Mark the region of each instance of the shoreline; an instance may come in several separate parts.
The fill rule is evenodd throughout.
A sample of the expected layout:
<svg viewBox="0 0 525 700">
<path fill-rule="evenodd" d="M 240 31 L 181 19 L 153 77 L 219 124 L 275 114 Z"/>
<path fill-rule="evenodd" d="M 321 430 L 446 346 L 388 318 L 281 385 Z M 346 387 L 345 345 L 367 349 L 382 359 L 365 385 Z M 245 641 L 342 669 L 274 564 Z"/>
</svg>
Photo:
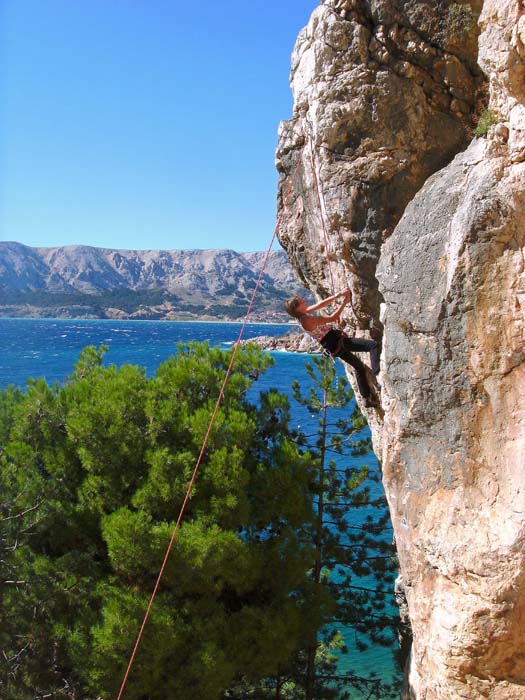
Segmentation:
<svg viewBox="0 0 525 700">
<path fill-rule="evenodd" d="M 125 319 L 95 318 L 75 318 L 53 317 L 38 317 L 36 316 L 28 317 L 0 316 L 0 321 L 42 321 L 86 323 L 150 323 L 189 324 L 236 325 L 243 326 L 244 320 L 199 320 L 195 319 L 187 320 L 159 319 L 135 319 L 131 318 Z M 288 322 L 254 321 L 248 321 L 245 325 L 270 326 L 279 326 L 292 328 L 296 325 Z"/>
<path fill-rule="evenodd" d="M 233 345 L 239 340 L 242 345 L 255 344 L 265 352 L 315 355 L 321 352 L 319 344 L 305 333 L 301 331 L 299 326 L 294 322 L 267 322 L 249 321 L 245 323 L 241 321 L 180 320 L 156 319 L 102 319 L 84 318 L 74 319 L 59 317 L 0 317 L 0 322 L 29 323 L 59 324 L 64 326 L 68 324 L 87 326 L 99 324 L 104 326 L 118 324 L 126 325 L 130 327 L 135 325 L 154 324 L 177 326 L 229 326 L 238 329 L 242 328 L 244 323 L 244 329 L 252 328 L 260 328 L 259 335 L 250 338 L 245 336 L 227 342 L 226 345 Z M 275 333 L 271 335 L 266 334 L 260 335 L 263 328 L 275 328 Z"/>
</svg>

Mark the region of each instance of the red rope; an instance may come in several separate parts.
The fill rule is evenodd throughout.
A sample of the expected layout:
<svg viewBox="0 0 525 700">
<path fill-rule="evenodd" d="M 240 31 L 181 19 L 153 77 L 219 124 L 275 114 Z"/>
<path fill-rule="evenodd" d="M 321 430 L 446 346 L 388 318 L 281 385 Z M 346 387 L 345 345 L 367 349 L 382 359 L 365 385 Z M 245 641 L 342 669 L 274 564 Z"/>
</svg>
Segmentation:
<svg viewBox="0 0 525 700">
<path fill-rule="evenodd" d="M 289 200 L 303 157 L 306 141 L 303 146 L 289 186 L 284 199 L 283 207 L 278 217 L 269 246 L 265 255 L 257 281 L 238 337 L 233 348 L 231 357 L 204 439 L 198 458 L 196 462 L 176 524 L 174 528 L 143 620 L 116 700 L 121 700 L 129 675 L 137 653 L 144 630 L 148 619 L 172 548 L 188 501 L 190 497 L 199 468 L 209 439 L 216 416 L 224 395 L 225 388 L 233 367 L 247 323 L 253 307 L 255 300 L 272 248 Z"/>
</svg>

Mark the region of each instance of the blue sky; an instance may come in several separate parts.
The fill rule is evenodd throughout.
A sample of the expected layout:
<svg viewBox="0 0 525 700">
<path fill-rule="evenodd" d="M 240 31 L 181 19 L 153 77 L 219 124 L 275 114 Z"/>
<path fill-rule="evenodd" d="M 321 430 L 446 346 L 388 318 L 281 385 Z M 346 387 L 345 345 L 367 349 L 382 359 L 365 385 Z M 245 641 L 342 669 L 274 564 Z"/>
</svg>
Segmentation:
<svg viewBox="0 0 525 700">
<path fill-rule="evenodd" d="M 275 226 L 276 176 L 274 161 L 278 122 L 292 115 L 292 99 L 289 84 L 290 57 L 297 35 L 319 0 L 185 0 L 0 0 L 1 50 L 0 89 L 0 240 L 15 240 L 31 246 L 58 246 L 78 243 L 113 248 L 231 248 L 241 251 L 266 249 Z"/>
</svg>

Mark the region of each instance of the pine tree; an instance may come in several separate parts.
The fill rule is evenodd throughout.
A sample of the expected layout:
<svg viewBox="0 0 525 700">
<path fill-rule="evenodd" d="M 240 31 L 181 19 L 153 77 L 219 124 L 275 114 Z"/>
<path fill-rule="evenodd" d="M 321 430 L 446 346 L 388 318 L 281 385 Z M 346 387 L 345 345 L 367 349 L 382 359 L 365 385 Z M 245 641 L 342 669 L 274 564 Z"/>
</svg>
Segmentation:
<svg viewBox="0 0 525 700">
<path fill-rule="evenodd" d="M 366 649 L 369 643 L 395 647 L 395 633 L 398 622 L 392 603 L 397 564 L 385 497 L 375 486 L 381 475 L 359 461 L 360 467 L 350 458 L 367 456 L 371 451 L 370 439 L 365 433 L 366 422 L 356 403 L 349 417 L 347 412 L 354 395 L 344 376 L 337 377 L 333 360 L 320 356 L 305 366 L 312 385 L 305 395 L 296 380 L 293 385 L 294 399 L 318 421 L 315 433 L 301 436 L 301 444 L 309 453 L 316 467 L 315 476 L 310 486 L 315 497 L 315 518 L 306 534 L 313 544 L 315 554 L 311 574 L 320 601 L 326 600 L 326 591 L 330 591 L 329 602 L 322 607 L 322 619 L 313 633 L 303 658 L 305 669 L 304 694 L 306 700 L 350 697 L 344 689 L 351 686 L 371 697 L 387 697 L 395 691 L 375 678 L 363 678 L 351 673 L 341 675 L 336 672 L 336 657 L 347 650 L 340 629 L 349 627 L 354 631 L 357 649 Z"/>
<path fill-rule="evenodd" d="M 320 359 L 308 368 L 315 385 L 306 398 L 295 386 L 296 398 L 320 421 L 314 435 L 302 435 L 291 430 L 289 401 L 275 390 L 260 394 L 256 405 L 246 399 L 253 380 L 272 360 L 252 346 L 239 353 L 186 513 L 126 689 L 126 700 L 221 699 L 299 700 L 305 697 L 343 699 L 349 682 L 379 696 L 384 690 L 356 677 L 337 677 L 335 660 L 345 647 L 338 627 L 353 626 L 360 640 L 391 643 L 392 617 L 384 607 L 395 563 L 385 529 L 384 501 L 371 490 L 372 471 L 343 464 L 344 455 L 369 452 L 369 440 L 363 437 L 364 419 L 355 409 L 350 418 L 336 414 L 352 397 L 342 378 L 334 383 L 333 366 Z M 138 366 L 104 367 L 104 349 L 86 348 L 69 380 L 61 387 L 33 380 L 24 394 L 13 390 L 0 393 L 0 526 L 4 577 L 0 583 L 1 696 L 21 700 L 50 696 L 57 700 L 114 698 L 122 676 L 230 358 L 229 353 L 192 343 L 163 365 L 150 380 Z M 347 511 L 367 513 L 356 522 Z"/>
<path fill-rule="evenodd" d="M 179 347 L 177 356 L 162 364 L 150 380 L 138 366 L 103 366 L 104 349 L 86 348 L 67 383 L 49 387 L 44 380 L 32 381 L 25 393 L 0 400 L 2 513 L 9 563 L 21 583 L 2 587 L 2 651 L 9 664 L 2 672 L 2 697 L 25 700 L 41 697 L 82 700 L 115 698 L 229 361 L 230 353 L 198 344 Z M 250 346 L 238 354 L 179 534 L 170 558 L 126 688 L 126 700 L 218 700 L 237 685 L 255 687 L 262 678 L 275 676 L 319 624 L 312 581 L 306 574 L 314 550 L 300 535 L 303 524 L 313 518 L 310 493 L 311 459 L 297 445 L 291 430 L 288 400 L 274 390 L 262 393 L 256 406 L 246 398 L 253 379 L 270 365 L 271 357 Z"/>
<path fill-rule="evenodd" d="M 8 438 L 16 419 L 15 415 L 23 394 L 12 386 L 0 393 L 0 559 L 1 563 L 0 578 L 0 610 L 2 614 L 0 621 L 0 697 L 8 697 L 6 690 L 8 679 L 16 675 L 27 659 L 29 644 L 19 636 L 21 620 L 15 619 L 9 613 L 11 602 L 26 590 L 27 583 L 23 559 L 20 555 L 26 541 L 30 534 L 40 502 L 38 489 L 28 487 L 10 461 L 10 456 L 18 451 L 20 460 L 24 458 L 23 451 L 12 445 L 10 450 L 7 449 Z M 30 610 L 25 610 L 23 625 L 27 626 L 31 615 Z M 12 693 L 13 700 L 18 700 L 18 694 Z"/>
</svg>

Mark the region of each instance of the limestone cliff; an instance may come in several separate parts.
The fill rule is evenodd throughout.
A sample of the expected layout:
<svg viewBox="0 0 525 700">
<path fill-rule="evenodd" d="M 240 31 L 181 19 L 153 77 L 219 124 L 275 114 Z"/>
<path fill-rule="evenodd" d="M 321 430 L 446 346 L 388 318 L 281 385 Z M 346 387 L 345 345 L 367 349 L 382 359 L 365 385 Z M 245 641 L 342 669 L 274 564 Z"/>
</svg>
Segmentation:
<svg viewBox="0 0 525 700">
<path fill-rule="evenodd" d="M 329 293 L 333 276 L 335 287 L 351 286 L 356 303 L 345 319 L 350 332 L 383 340 L 381 408 L 367 412 L 391 510 L 413 634 L 406 697 L 428 700 L 462 698 L 525 699 L 525 367 L 523 360 L 525 289 L 525 9 L 521 0 L 489 0 L 467 3 L 424 0 L 324 0 L 298 38 L 292 60 L 293 118 L 280 126 L 277 164 L 280 174 L 279 206 L 306 139 L 301 168 L 279 238 L 301 280 L 318 295 Z M 473 129 L 489 102 L 483 117 L 488 132 L 473 139 Z M 321 219 L 326 222 L 330 250 L 325 250 Z M 316 201 L 315 176 L 319 179 L 323 197 Z"/>
</svg>

